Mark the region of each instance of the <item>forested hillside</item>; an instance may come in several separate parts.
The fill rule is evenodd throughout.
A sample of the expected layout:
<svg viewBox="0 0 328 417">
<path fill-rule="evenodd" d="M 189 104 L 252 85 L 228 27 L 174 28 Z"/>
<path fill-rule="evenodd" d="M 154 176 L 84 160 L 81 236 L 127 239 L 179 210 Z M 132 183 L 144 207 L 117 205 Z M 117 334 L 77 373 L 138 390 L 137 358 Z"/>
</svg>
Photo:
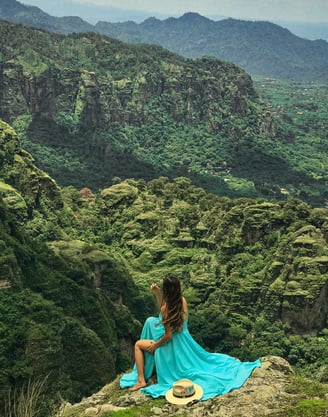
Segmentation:
<svg viewBox="0 0 328 417">
<path fill-rule="evenodd" d="M 300 200 L 273 202 L 243 198 L 235 200 L 206 193 L 203 189 L 193 186 L 189 178 L 181 177 L 172 181 L 163 177 L 150 181 L 130 179 L 93 193 L 89 189 L 59 188 L 54 180 L 35 166 L 32 156 L 22 149 L 15 133 L 6 123 L 0 122 L 0 268 L 1 350 L 0 402 L 3 408 L 10 387 L 21 388 L 24 382 L 47 378 L 45 408 L 57 403 L 58 397 L 74 401 L 93 392 L 128 367 L 132 344 L 140 333 L 140 324 L 146 316 L 157 312 L 148 285 L 155 280 L 159 282 L 168 272 L 180 276 L 190 307 L 190 331 L 205 348 L 229 353 L 243 359 L 272 354 L 282 356 L 303 373 L 316 376 L 317 380 L 327 381 L 328 245 L 327 237 L 328 209 L 313 208 Z"/>
<path fill-rule="evenodd" d="M 268 354 L 286 358 L 298 373 L 328 382 L 328 209 L 324 208 L 327 198 L 327 106 L 325 85 L 297 83 L 291 84 L 270 79 L 253 79 L 236 65 L 212 58 L 186 59 L 158 46 L 131 45 L 93 33 L 64 36 L 0 21 L 0 34 L 0 135 L 0 415 L 28 384 L 44 383 L 43 414 L 48 417 L 61 400 L 76 401 L 94 392 L 131 366 L 132 348 L 146 316 L 158 313 L 148 285 L 174 273 L 181 279 L 190 308 L 190 331 L 198 342 L 208 350 L 224 352 L 248 361 Z"/>
<path fill-rule="evenodd" d="M 57 404 L 62 396 L 76 400 L 99 388 L 127 366 L 127 358 L 121 351 L 125 339 L 137 336 L 140 326 L 135 317 L 139 308 L 139 292 L 122 261 L 107 247 L 97 248 L 66 233 L 64 228 L 72 224 L 74 216 L 63 200 L 61 192 L 53 179 L 35 167 L 32 156 L 21 149 L 17 137 L 9 126 L 0 121 L 0 350 L 1 375 L 0 380 L 0 414 L 4 416 L 4 405 L 16 400 L 23 386 L 30 381 L 33 387 L 41 381 L 46 381 L 47 401 L 42 401 L 43 415 L 47 415 L 46 410 Z M 62 246 L 61 251 L 55 250 L 48 242 L 61 239 L 68 244 Z"/>
<path fill-rule="evenodd" d="M 301 197 L 314 205 L 323 205 L 327 197 L 326 184 L 326 137 L 317 137 L 313 131 L 297 125 L 281 111 L 276 115 L 269 104 L 258 99 L 251 77 L 235 65 L 212 58 L 186 59 L 155 46 L 130 45 L 95 34 L 56 35 L 2 21 L 0 25 L 1 40 L 0 116 L 14 126 L 27 150 L 36 158 L 37 164 L 48 172 L 62 185 L 73 185 L 79 188 L 86 186 L 95 191 L 111 184 L 113 177 L 144 179 L 149 180 L 162 175 L 172 178 L 182 175 L 191 178 L 195 184 L 215 193 L 228 196 L 263 197 L 280 200 L 289 196 Z M 320 132 L 325 132 L 324 125 Z"/>
<path fill-rule="evenodd" d="M 253 75 L 274 77 L 283 79 L 317 81 L 328 81 L 326 68 L 328 63 L 328 43 L 323 40 L 316 40 L 312 41 L 298 37 L 283 27 L 269 22 L 249 21 L 230 19 L 215 21 L 195 13 L 189 12 L 178 18 L 171 17 L 164 20 L 149 18 L 139 24 L 129 20 L 118 23 L 112 23 L 109 16 L 104 15 L 104 20 L 93 25 L 77 17 L 55 17 L 48 14 L 36 7 L 28 6 L 15 0 L 0 0 L 0 18 L 53 32 L 65 34 L 81 32 L 94 32 L 109 36 L 126 42 L 137 43 L 156 44 L 189 58 L 197 58 L 205 56 L 211 56 L 234 63 Z"/>
</svg>

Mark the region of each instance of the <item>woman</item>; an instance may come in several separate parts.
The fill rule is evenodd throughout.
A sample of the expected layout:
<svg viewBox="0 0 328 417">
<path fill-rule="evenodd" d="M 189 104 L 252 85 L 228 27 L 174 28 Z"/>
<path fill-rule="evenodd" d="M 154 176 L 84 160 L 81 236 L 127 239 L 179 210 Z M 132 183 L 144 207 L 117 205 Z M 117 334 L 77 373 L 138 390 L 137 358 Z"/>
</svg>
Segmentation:
<svg viewBox="0 0 328 417">
<path fill-rule="evenodd" d="M 162 287 L 163 295 L 156 284 L 152 284 L 151 289 L 154 293 L 160 308 L 160 314 L 158 318 L 150 317 L 145 322 L 140 339 L 135 343 L 135 364 L 131 373 L 123 375 L 120 381 L 121 388 L 129 387 L 132 392 L 140 389 L 146 394 L 155 397 L 164 396 L 175 381 L 182 379 L 188 379 L 201 386 L 204 392 L 202 400 L 206 400 L 215 396 L 229 392 L 233 389 L 241 387 L 255 367 L 260 367 L 260 360 L 253 362 L 241 362 L 237 359 L 224 354 L 210 353 L 205 350 L 193 339 L 188 330 L 188 312 L 187 303 L 182 294 L 180 282 L 177 277 L 169 276 L 164 279 Z M 158 384 L 147 386 L 147 380 L 152 374 L 156 366 Z"/>
</svg>

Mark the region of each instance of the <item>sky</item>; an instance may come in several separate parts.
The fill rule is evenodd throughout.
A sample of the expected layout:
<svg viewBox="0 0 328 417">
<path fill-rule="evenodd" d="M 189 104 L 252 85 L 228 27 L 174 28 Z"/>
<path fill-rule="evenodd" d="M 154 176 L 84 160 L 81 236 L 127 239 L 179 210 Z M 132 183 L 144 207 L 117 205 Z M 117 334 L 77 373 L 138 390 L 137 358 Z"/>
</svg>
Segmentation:
<svg viewBox="0 0 328 417">
<path fill-rule="evenodd" d="M 136 17 L 140 11 L 140 16 L 145 12 L 158 18 L 172 16 L 180 16 L 186 12 L 192 11 L 208 17 L 229 17 L 243 19 L 252 19 L 257 20 L 306 22 L 313 23 L 315 22 L 328 23 L 328 0 L 66 0 L 66 11 L 69 3 L 74 10 L 74 3 L 77 8 L 82 5 L 107 7 L 113 7 L 118 9 L 133 10 L 137 12 Z M 64 5 L 64 1 L 42 0 L 18 0 L 22 3 L 37 6 L 47 12 L 47 5 L 53 4 L 53 8 L 57 6 L 58 14 L 65 15 L 60 13 L 60 4 Z"/>
</svg>

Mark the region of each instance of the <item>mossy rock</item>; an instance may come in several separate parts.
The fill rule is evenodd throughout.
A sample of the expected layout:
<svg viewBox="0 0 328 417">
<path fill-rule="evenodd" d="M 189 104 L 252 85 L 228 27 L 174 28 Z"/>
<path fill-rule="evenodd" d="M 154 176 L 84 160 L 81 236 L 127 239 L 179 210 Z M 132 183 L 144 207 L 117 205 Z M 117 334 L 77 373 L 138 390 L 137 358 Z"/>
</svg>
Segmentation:
<svg viewBox="0 0 328 417">
<path fill-rule="evenodd" d="M 274 278 L 279 276 L 284 266 L 284 263 L 280 261 L 273 261 L 269 267 L 268 270 L 271 276 Z"/>
<path fill-rule="evenodd" d="M 301 287 L 300 282 L 296 281 L 289 281 L 286 286 L 286 291 L 289 292 L 287 291 L 291 292 L 295 291 L 296 292 L 301 289 Z"/>
<path fill-rule="evenodd" d="M 177 265 L 186 264 L 190 263 L 192 259 L 195 254 L 195 250 L 194 249 L 172 248 L 164 257 L 164 258 L 161 263 L 161 264 L 166 265 Z"/>
<path fill-rule="evenodd" d="M 80 260 L 85 260 L 89 263 L 97 263 L 112 262 L 113 260 L 112 256 L 105 252 L 100 250 L 86 242 L 77 240 L 72 240 L 68 241 L 55 241 L 48 244 L 48 245 L 57 255 L 61 255 L 66 258 L 71 259 L 76 258 Z"/>
<path fill-rule="evenodd" d="M 194 241 L 195 243 L 195 238 L 187 231 L 181 231 L 179 235 L 175 238 L 172 238 L 171 240 L 180 246 L 185 247 L 189 247 L 189 248 L 193 247 Z"/>
<path fill-rule="evenodd" d="M 136 215 L 135 221 L 142 223 L 157 223 L 161 216 L 160 214 L 154 211 L 147 211 L 149 212 L 142 213 L 137 216 Z"/>
<path fill-rule="evenodd" d="M 300 236 L 295 239 L 293 243 L 294 246 L 305 246 L 310 247 L 314 246 L 318 244 L 318 240 L 310 236 L 304 235 L 306 236 Z"/>
<path fill-rule="evenodd" d="M 101 191 L 100 195 L 104 202 L 105 206 L 109 208 L 132 203 L 136 198 L 138 194 L 138 189 L 135 187 L 130 185 L 126 182 L 121 182 L 123 183 L 116 184 L 112 186 Z"/>
<path fill-rule="evenodd" d="M 0 197 L 2 197 L 6 205 L 10 211 L 12 211 L 19 220 L 26 220 L 28 216 L 27 210 L 27 206 L 26 202 L 21 194 L 14 188 L 8 184 L 0 181 Z"/>
<path fill-rule="evenodd" d="M 150 270 L 153 266 L 153 257 L 151 253 L 147 250 L 146 250 L 135 260 L 134 265 L 136 269 L 142 272 L 146 272 Z"/>
<path fill-rule="evenodd" d="M 16 133 L 13 128 L 2 120 L 0 118 L 0 150 L 4 156 L 7 156 L 7 161 L 12 160 L 12 157 L 13 159 L 15 153 L 19 152 L 20 148 L 20 144 Z"/>
<path fill-rule="evenodd" d="M 172 249 L 172 245 L 165 241 L 159 237 L 157 237 L 148 242 L 147 246 L 149 251 L 156 257 L 156 255 L 162 255 L 168 252 Z"/>
<path fill-rule="evenodd" d="M 283 292 L 286 285 L 286 282 L 280 277 L 279 277 L 273 281 L 270 285 L 268 291 L 271 292 L 276 292 L 281 293 Z"/>
</svg>

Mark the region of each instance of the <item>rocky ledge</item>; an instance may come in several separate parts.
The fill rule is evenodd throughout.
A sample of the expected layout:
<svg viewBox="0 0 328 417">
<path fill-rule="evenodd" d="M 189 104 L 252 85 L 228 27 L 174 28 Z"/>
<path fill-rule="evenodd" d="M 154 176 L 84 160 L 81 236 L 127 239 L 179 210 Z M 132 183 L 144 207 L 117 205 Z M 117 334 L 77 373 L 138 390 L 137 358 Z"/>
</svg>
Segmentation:
<svg viewBox="0 0 328 417">
<path fill-rule="evenodd" d="M 303 381 L 303 387 L 317 384 L 318 388 L 306 391 L 301 389 L 295 379 L 293 370 L 289 363 L 282 358 L 274 356 L 262 357 L 262 366 L 254 370 L 251 376 L 242 387 L 229 393 L 206 401 L 202 401 L 190 406 L 177 406 L 167 403 L 165 399 L 155 400 L 147 397 L 141 392 L 129 392 L 119 388 L 119 378 L 104 387 L 97 393 L 76 404 L 67 403 L 62 406 L 57 417 L 104 417 L 115 416 L 118 411 L 125 410 L 124 416 L 171 416 L 182 417 L 189 416 L 198 417 L 202 416 L 215 417 L 270 417 L 303 416 L 301 406 L 306 401 L 306 408 L 313 406 L 315 410 L 315 416 L 328 416 L 328 387 L 313 381 Z M 300 413 L 295 414 L 298 408 Z M 127 413 L 130 408 L 131 414 Z M 117 415 L 124 415 L 118 412 Z"/>
</svg>

